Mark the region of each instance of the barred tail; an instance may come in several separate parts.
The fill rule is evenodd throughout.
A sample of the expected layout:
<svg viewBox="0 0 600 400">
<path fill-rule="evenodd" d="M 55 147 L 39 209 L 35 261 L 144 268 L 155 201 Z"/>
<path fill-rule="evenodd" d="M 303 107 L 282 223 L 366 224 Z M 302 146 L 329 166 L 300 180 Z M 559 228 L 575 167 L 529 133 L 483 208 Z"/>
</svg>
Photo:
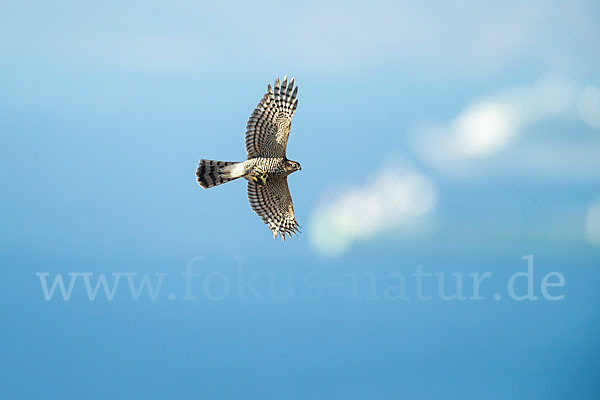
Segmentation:
<svg viewBox="0 0 600 400">
<path fill-rule="evenodd" d="M 243 174 L 234 174 L 232 168 L 225 168 L 229 166 L 236 166 L 243 163 L 209 160 L 200 159 L 196 173 L 197 181 L 201 187 L 208 188 L 225 183 L 243 176 Z"/>
</svg>

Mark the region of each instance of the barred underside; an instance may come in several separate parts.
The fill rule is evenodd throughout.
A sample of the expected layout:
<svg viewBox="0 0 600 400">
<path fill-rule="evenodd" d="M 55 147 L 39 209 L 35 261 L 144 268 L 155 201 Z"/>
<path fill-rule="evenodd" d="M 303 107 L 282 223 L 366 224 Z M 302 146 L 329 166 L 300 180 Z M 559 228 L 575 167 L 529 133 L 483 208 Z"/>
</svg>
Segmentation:
<svg viewBox="0 0 600 400">
<path fill-rule="evenodd" d="M 290 238 L 292 233 L 299 232 L 299 226 L 295 218 L 292 200 L 287 183 L 287 177 L 273 177 L 267 181 L 267 185 L 260 185 L 252 181 L 248 181 L 248 197 L 251 207 L 259 216 L 272 232 L 274 238 L 279 234 L 284 241 L 287 234 Z"/>
<path fill-rule="evenodd" d="M 252 161 L 252 165 L 263 170 L 273 176 L 281 175 L 285 174 L 283 166 L 283 158 L 274 158 L 256 157 L 258 158 L 253 158 L 248 161 Z"/>
<path fill-rule="evenodd" d="M 269 83 L 267 92 L 256 107 L 249 119 L 247 124 L 245 140 L 248 158 L 259 157 L 285 157 L 287 141 L 290 133 L 291 123 L 293 117 L 297 106 L 297 86 L 294 90 L 294 77 L 288 83 L 286 74 L 281 85 L 278 77 L 276 81 L 273 89 Z"/>
<path fill-rule="evenodd" d="M 227 166 L 237 164 L 234 162 L 207 160 L 201 159 L 196 172 L 197 182 L 204 188 L 208 188 L 228 182 L 238 178 L 229 178 L 220 173 L 221 168 Z"/>
<path fill-rule="evenodd" d="M 245 139 L 247 155 L 246 161 L 239 163 L 209 160 L 200 160 L 196 174 L 198 183 L 206 189 L 244 176 L 248 181 L 248 197 L 251 207 L 273 233 L 273 237 L 280 236 L 285 240 L 286 235 L 290 237 L 299 231 L 299 226 L 295 218 L 292 200 L 287 182 L 287 176 L 290 172 L 284 168 L 287 143 L 291 127 L 291 122 L 297 107 L 297 87 L 294 88 L 294 77 L 288 82 L 287 74 L 281 83 L 278 77 L 273 88 L 269 83 L 267 92 L 256 107 L 247 123 Z M 252 179 L 261 176 L 260 184 Z"/>
</svg>

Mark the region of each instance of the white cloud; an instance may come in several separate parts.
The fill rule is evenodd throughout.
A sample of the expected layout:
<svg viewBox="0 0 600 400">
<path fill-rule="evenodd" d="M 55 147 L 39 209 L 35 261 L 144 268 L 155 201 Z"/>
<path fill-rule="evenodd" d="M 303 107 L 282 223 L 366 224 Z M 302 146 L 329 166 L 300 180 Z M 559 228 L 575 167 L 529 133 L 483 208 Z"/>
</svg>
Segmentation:
<svg viewBox="0 0 600 400">
<path fill-rule="evenodd" d="M 340 193 L 334 198 L 318 206 L 311 221 L 310 238 L 312 244 L 321 254 L 334 255 L 341 254 L 349 248 L 354 241 L 368 239 L 380 233 L 393 230 L 403 225 L 408 226 L 431 211 L 436 203 L 436 190 L 434 184 L 424 175 L 407 166 L 394 166 L 381 168 L 361 187 L 348 188 Z"/>
<path fill-rule="evenodd" d="M 503 172 L 513 169 L 538 174 L 546 172 L 556 178 L 567 177 L 594 177 L 600 173 L 600 159 L 588 156 L 600 149 L 600 139 L 576 134 L 585 129 L 578 118 L 577 109 L 581 118 L 590 125 L 595 124 L 595 118 L 600 118 L 600 95 L 593 86 L 580 90 L 576 84 L 568 80 L 546 77 L 530 85 L 510 88 L 479 99 L 469 105 L 449 122 L 441 124 L 424 123 L 415 136 L 415 148 L 420 157 L 441 171 L 457 175 L 471 175 L 491 168 Z M 548 134 L 524 141 L 522 136 L 533 126 L 547 121 L 566 121 L 570 124 L 568 129 L 571 133 L 558 140 L 557 135 Z M 556 163 L 561 160 L 570 162 Z"/>
<path fill-rule="evenodd" d="M 600 201 L 591 205 L 588 210 L 585 223 L 585 232 L 587 241 L 591 244 L 596 246 L 600 246 Z"/>
<path fill-rule="evenodd" d="M 436 162 L 449 162 L 465 160 L 481 157 L 501 150 L 526 126 L 541 120 L 565 113 L 573 101 L 575 90 L 571 82 L 553 79 L 543 79 L 532 85 L 512 88 L 477 101 L 466 107 L 460 114 L 447 124 L 438 125 L 430 124 L 419 132 L 418 141 L 419 150 L 425 159 Z"/>
<path fill-rule="evenodd" d="M 498 102 L 482 102 L 484 103 L 474 105 L 463 112 L 452 124 L 450 140 L 454 148 L 455 155 L 459 157 L 471 157 L 486 154 L 504 146 L 510 140 L 513 135 L 518 122 L 518 115 L 505 104 Z"/>
</svg>

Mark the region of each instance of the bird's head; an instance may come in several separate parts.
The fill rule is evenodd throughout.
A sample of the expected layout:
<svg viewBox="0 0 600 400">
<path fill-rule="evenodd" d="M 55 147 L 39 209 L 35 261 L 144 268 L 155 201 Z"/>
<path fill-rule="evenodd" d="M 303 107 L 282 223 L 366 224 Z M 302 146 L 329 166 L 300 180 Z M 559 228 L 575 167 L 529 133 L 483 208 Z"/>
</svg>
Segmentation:
<svg viewBox="0 0 600 400">
<path fill-rule="evenodd" d="M 296 171 L 301 170 L 301 168 L 300 163 L 296 162 L 297 161 L 285 160 L 284 165 L 284 167 L 286 171 L 289 174 Z"/>
</svg>

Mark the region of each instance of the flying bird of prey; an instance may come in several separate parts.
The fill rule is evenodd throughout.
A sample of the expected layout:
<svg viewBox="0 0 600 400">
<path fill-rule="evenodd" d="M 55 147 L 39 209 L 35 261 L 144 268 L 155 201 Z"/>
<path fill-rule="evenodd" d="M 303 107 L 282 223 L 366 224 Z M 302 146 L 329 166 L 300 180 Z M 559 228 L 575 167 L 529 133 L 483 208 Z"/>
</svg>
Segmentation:
<svg viewBox="0 0 600 400">
<path fill-rule="evenodd" d="M 240 162 L 217 161 L 201 159 L 196 172 L 197 181 L 202 188 L 210 188 L 243 177 L 248 181 L 247 192 L 251 207 L 271 230 L 274 238 L 279 234 L 283 240 L 288 236 L 299 231 L 299 226 L 295 218 L 292 200 L 287 181 L 288 175 L 301 169 L 300 163 L 286 159 L 286 147 L 291 127 L 291 122 L 297 106 L 297 93 L 298 87 L 294 88 L 294 77 L 288 83 L 286 74 L 281 84 L 278 77 L 273 88 L 269 83 L 267 92 L 260 101 L 247 122 L 245 138 L 247 160 Z"/>
</svg>

